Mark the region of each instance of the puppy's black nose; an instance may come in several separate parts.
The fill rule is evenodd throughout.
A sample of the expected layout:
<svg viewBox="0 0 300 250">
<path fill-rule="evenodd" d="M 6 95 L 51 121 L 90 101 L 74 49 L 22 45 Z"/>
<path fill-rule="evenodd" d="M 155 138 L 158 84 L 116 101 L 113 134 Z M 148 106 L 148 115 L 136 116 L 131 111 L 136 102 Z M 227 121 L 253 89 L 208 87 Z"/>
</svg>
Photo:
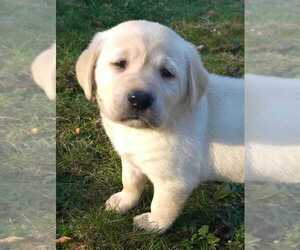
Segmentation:
<svg viewBox="0 0 300 250">
<path fill-rule="evenodd" d="M 153 103 L 154 99 L 152 95 L 144 91 L 138 90 L 134 90 L 136 91 L 133 91 L 128 94 L 128 101 L 130 104 L 132 108 L 139 110 L 145 110 L 150 107 Z"/>
</svg>

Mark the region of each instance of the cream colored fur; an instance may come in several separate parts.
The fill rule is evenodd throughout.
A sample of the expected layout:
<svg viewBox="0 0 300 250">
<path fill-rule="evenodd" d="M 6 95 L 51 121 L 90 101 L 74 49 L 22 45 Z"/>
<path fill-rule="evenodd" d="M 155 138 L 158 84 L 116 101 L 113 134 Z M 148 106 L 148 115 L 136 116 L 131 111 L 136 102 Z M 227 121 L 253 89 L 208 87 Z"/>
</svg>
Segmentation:
<svg viewBox="0 0 300 250">
<path fill-rule="evenodd" d="M 300 113 L 299 109 L 300 105 L 300 80 L 266 76 L 259 76 L 249 74 L 245 76 L 246 84 L 245 92 L 246 94 L 245 112 L 246 142 L 246 160 L 245 164 L 246 174 L 246 181 L 257 181 L 283 183 L 300 183 Z"/>
<path fill-rule="evenodd" d="M 51 47 L 41 53 L 37 56 L 32 64 L 31 71 L 32 69 L 32 74 L 33 78 L 37 85 L 43 89 L 47 96 L 50 100 L 55 100 L 56 96 L 56 44 L 53 44 Z"/>
<path fill-rule="evenodd" d="M 134 218 L 135 225 L 146 230 L 163 232 L 170 227 L 180 212 L 193 189 L 201 182 L 211 180 L 224 180 L 242 182 L 244 177 L 244 99 L 243 80 L 210 74 L 205 70 L 195 47 L 168 28 L 159 24 L 145 21 L 129 21 L 96 35 L 89 46 L 79 58 L 76 68 L 79 82 L 83 89 L 87 98 L 90 99 L 94 87 L 99 105 L 104 128 L 122 161 L 122 174 L 123 190 L 111 196 L 106 203 L 107 208 L 123 213 L 137 205 L 147 178 L 154 186 L 154 194 L 150 212 L 139 215 Z M 128 111 L 126 97 L 129 91 L 137 88 L 149 91 L 154 94 L 156 100 L 152 109 L 139 120 L 122 122 Z M 173 79 L 163 79 L 158 72 L 163 65 L 175 74 Z M 116 70 L 112 63 L 125 58 L 129 61 L 128 67 L 122 71 Z"/>
</svg>

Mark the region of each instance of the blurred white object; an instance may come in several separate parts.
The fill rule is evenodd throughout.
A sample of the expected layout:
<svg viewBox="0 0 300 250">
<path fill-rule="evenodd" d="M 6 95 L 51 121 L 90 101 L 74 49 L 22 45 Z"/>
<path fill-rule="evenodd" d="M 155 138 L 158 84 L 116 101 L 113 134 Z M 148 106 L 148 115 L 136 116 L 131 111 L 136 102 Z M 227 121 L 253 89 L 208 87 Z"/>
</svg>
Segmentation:
<svg viewBox="0 0 300 250">
<path fill-rule="evenodd" d="M 246 145 L 246 181 L 267 181 L 285 183 L 300 183 L 300 80 L 296 79 L 289 79 L 252 75 L 248 74 L 245 78 L 246 96 L 246 119 L 245 123 Z"/>
<path fill-rule="evenodd" d="M 56 44 L 54 43 L 51 47 L 44 51 L 36 57 L 33 63 L 31 68 L 34 81 L 42 88 L 50 100 L 55 100 L 56 96 Z"/>
</svg>

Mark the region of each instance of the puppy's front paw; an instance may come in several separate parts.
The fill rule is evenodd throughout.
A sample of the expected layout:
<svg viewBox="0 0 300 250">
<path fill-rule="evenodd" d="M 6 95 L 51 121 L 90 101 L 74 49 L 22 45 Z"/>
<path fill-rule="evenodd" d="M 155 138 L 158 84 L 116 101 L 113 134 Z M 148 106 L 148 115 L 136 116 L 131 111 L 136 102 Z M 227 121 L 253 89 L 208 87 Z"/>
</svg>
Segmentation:
<svg viewBox="0 0 300 250">
<path fill-rule="evenodd" d="M 170 225 L 169 223 L 164 223 L 154 218 L 153 217 L 152 213 L 148 212 L 134 217 L 134 224 L 137 228 L 142 229 L 148 231 L 162 233 L 166 231 Z"/>
<path fill-rule="evenodd" d="M 137 204 L 138 198 L 135 196 L 129 193 L 123 192 L 124 191 L 113 194 L 106 202 L 105 205 L 105 209 L 108 210 L 112 210 L 116 212 L 121 214 L 125 213 L 132 208 Z"/>
</svg>

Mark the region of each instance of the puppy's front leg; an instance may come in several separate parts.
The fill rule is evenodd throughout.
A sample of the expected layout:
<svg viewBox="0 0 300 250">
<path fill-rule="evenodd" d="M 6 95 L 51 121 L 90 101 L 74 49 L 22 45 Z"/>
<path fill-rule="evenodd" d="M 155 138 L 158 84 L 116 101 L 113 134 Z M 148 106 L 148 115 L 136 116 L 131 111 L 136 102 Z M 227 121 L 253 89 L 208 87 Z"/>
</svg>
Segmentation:
<svg viewBox="0 0 300 250">
<path fill-rule="evenodd" d="M 138 202 L 145 185 L 146 179 L 145 175 L 137 168 L 136 168 L 134 164 L 129 161 L 128 159 L 122 158 L 122 179 L 123 187 L 122 191 L 114 194 L 107 200 L 105 205 L 107 210 L 113 210 L 119 213 L 125 213 L 132 208 L 136 206 Z"/>
<path fill-rule="evenodd" d="M 177 217 L 179 213 L 182 209 L 191 191 L 186 188 L 178 186 L 178 183 L 174 183 L 166 181 L 164 183 L 163 181 L 158 183 L 154 183 L 154 196 L 151 205 L 151 212 L 146 213 L 139 215 L 134 218 L 134 224 L 139 228 L 149 231 L 156 231 L 162 233 L 166 231 L 170 227 Z"/>
</svg>

